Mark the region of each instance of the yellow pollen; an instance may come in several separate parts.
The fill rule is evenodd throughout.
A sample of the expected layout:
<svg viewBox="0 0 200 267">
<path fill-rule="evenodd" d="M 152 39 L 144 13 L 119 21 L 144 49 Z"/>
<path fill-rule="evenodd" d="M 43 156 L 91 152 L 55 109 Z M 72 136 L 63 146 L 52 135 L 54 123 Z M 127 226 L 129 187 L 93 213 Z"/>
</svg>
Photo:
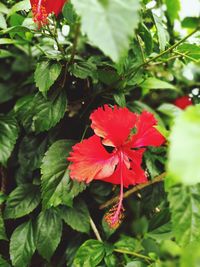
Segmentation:
<svg viewBox="0 0 200 267">
<path fill-rule="evenodd" d="M 48 15 L 46 11 L 46 9 L 44 5 L 44 2 L 46 2 L 46 0 L 43 0 L 43 4 L 42 6 L 42 1 L 40 0 L 37 5 L 33 5 L 32 10 L 34 19 L 34 23 L 35 22 L 39 24 L 39 26 L 46 24 L 47 24 L 47 19 Z"/>
<path fill-rule="evenodd" d="M 115 215 L 118 207 L 118 204 L 114 205 L 104 216 L 104 220 L 106 221 L 110 228 L 115 229 L 117 229 L 120 225 L 122 222 L 124 218 L 124 212 L 125 210 L 123 206 L 122 206 L 118 217 L 116 218 L 118 219 L 115 219 Z"/>
</svg>

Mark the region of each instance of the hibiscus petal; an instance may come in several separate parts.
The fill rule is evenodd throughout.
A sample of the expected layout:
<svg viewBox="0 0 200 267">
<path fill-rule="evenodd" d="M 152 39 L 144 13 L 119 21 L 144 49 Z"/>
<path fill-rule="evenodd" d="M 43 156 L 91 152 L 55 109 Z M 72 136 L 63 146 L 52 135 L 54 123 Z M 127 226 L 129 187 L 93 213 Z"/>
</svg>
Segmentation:
<svg viewBox="0 0 200 267">
<path fill-rule="evenodd" d="M 40 25 L 45 24 L 47 24 L 47 18 L 49 14 L 54 13 L 56 16 L 61 12 L 66 0 L 30 0 L 32 8 L 33 15 L 34 17 L 34 21 L 40 24 Z"/>
<path fill-rule="evenodd" d="M 124 150 L 124 160 L 121 165 L 122 170 L 120 170 L 120 164 L 118 164 L 116 171 L 109 177 L 103 179 L 104 181 L 109 182 L 115 184 L 121 184 L 120 174 L 121 175 L 122 173 L 123 181 L 123 185 L 124 187 L 128 187 L 129 185 L 133 185 L 137 184 L 144 183 L 148 180 L 147 179 L 145 172 L 141 167 L 142 159 L 145 149 L 134 150 L 130 150 L 128 147 L 124 147 L 123 152 Z M 131 160 L 129 163 L 129 168 L 126 161 L 127 156 Z"/>
<path fill-rule="evenodd" d="M 190 96 L 183 96 L 178 98 L 174 101 L 174 105 L 175 105 L 181 109 L 183 109 L 183 110 L 187 108 L 188 106 L 192 105 L 192 100 L 188 97 Z"/>
<path fill-rule="evenodd" d="M 133 172 L 135 173 L 136 177 L 135 182 L 136 180 L 136 184 L 145 183 L 147 181 L 147 177 L 144 170 L 143 170 L 141 166 L 142 162 L 143 155 L 146 149 L 144 148 L 137 150 L 125 150 L 125 152 L 131 161 L 130 167 Z"/>
<path fill-rule="evenodd" d="M 46 9 L 48 14 L 53 13 L 57 16 L 58 16 L 58 14 L 62 12 L 62 9 L 66 1 L 67 2 L 66 0 L 65 0 L 47 0 L 43 3 L 45 3 Z"/>
<path fill-rule="evenodd" d="M 131 132 L 131 129 L 133 129 L 135 125 L 137 116 L 126 108 L 121 108 L 116 106 L 115 105 L 113 109 L 107 105 L 104 105 L 104 108 L 99 108 L 92 113 L 90 117 L 92 121 L 92 122 L 91 126 L 95 133 L 97 135 L 103 138 L 103 144 L 106 145 L 111 146 L 118 147 L 124 144 Z"/>
<path fill-rule="evenodd" d="M 107 152 L 101 143 L 101 139 L 97 136 L 94 135 L 88 139 L 83 140 L 82 142 L 77 144 L 73 146 L 73 150 L 70 154 L 68 160 L 73 163 L 69 166 L 70 173 L 70 177 L 79 181 L 84 181 L 88 183 L 94 179 L 102 179 L 108 176 L 112 175 L 118 162 L 118 156 L 113 153 L 111 154 Z"/>
<path fill-rule="evenodd" d="M 145 111 L 140 115 L 138 115 L 138 119 L 136 125 L 137 133 L 134 135 L 133 135 L 130 143 L 132 148 L 134 148 L 146 146 L 158 146 L 162 145 L 165 141 L 165 139 L 162 135 L 155 127 L 157 125 L 157 121 L 154 116 L 154 115 L 146 111 Z"/>
<path fill-rule="evenodd" d="M 148 180 L 147 179 L 146 175 L 143 169 L 138 165 L 134 165 L 132 169 L 128 169 L 125 163 L 122 163 L 121 167 L 120 169 L 119 163 L 117 167 L 117 168 L 113 174 L 111 176 L 104 179 L 103 180 L 103 181 L 118 185 L 119 184 L 121 184 L 121 181 L 120 176 L 122 172 L 123 180 L 123 185 L 124 187 L 128 187 L 130 185 L 134 185 L 142 183 L 144 183 Z M 121 169 L 122 167 L 122 171 Z"/>
<path fill-rule="evenodd" d="M 129 146 L 127 145 L 128 146 L 124 146 L 123 150 L 126 156 L 128 156 L 128 157 L 131 161 L 132 164 L 137 165 L 141 165 L 142 161 L 143 155 L 146 150 L 145 148 L 142 148 L 138 150 L 131 150 Z"/>
</svg>

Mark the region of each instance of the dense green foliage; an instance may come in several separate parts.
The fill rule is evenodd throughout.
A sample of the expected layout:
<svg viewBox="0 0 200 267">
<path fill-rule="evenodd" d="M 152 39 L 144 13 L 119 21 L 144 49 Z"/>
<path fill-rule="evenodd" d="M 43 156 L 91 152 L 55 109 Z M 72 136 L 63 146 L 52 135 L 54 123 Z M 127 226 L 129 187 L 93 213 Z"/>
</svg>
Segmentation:
<svg viewBox="0 0 200 267">
<path fill-rule="evenodd" d="M 33 22 L 29 0 L 18 1 L 12 0 L 0 2 L 0 187 L 0 267 L 27 267 L 60 267 L 64 266 L 85 267 L 105 266 L 110 267 L 122 266 L 131 267 L 199 267 L 200 257 L 200 115 L 199 96 L 200 72 L 199 19 L 194 17 L 186 17 L 182 21 L 179 16 L 181 4 L 178 0 L 158 0 L 152 8 L 149 0 L 72 0 L 65 4 L 63 11 L 57 18 L 51 16 L 49 25 L 40 28 Z M 149 183 L 141 188 L 137 188 L 131 193 L 131 188 L 126 189 L 128 197 L 124 198 L 125 218 L 117 230 L 110 229 L 103 219 L 109 205 L 104 204 L 118 194 L 119 188 L 104 182 L 94 181 L 87 185 L 70 180 L 67 158 L 73 144 L 91 135 L 89 116 L 93 110 L 106 103 L 129 108 L 132 112 L 151 111 L 158 120 L 158 129 L 167 139 L 166 145 L 158 148 L 148 148 L 143 161 L 143 167 L 148 173 Z M 174 100 L 182 95 L 190 95 L 194 104 L 183 111 L 173 104 Z M 174 26 L 179 25 L 181 32 Z"/>
</svg>

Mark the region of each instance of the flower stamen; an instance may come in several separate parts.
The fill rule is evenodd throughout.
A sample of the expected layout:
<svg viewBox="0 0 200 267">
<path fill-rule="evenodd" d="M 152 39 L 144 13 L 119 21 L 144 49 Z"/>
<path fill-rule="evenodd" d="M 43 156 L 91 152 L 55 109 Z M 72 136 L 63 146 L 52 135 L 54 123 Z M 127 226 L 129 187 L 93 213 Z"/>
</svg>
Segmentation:
<svg viewBox="0 0 200 267">
<path fill-rule="evenodd" d="M 125 210 L 123 206 L 122 205 L 119 214 L 118 212 L 118 217 L 115 216 L 119 205 L 118 204 L 118 203 L 115 205 L 105 214 L 104 219 L 106 221 L 110 228 L 115 229 L 119 227 L 122 222 L 124 218 L 124 212 Z"/>
<path fill-rule="evenodd" d="M 38 23 L 39 26 L 46 24 L 47 24 L 47 19 L 48 15 L 46 11 L 46 9 L 44 5 L 44 3 L 46 0 L 39 0 L 37 5 L 33 5 L 32 10 L 34 18 L 34 22 Z M 43 1 L 43 5 L 42 6 L 42 1 Z"/>
<path fill-rule="evenodd" d="M 122 171 L 123 157 L 123 153 L 124 152 L 120 151 L 119 159 L 120 177 L 120 189 L 119 202 L 110 209 L 105 216 L 105 220 L 111 228 L 118 228 L 122 221 L 124 217 L 123 197 L 123 175 Z"/>
</svg>

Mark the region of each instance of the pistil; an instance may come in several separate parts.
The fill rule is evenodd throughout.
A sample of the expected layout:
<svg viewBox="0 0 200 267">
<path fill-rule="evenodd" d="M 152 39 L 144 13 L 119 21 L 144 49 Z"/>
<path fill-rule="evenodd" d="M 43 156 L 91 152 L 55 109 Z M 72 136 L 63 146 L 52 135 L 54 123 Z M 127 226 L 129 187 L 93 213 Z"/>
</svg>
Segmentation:
<svg viewBox="0 0 200 267">
<path fill-rule="evenodd" d="M 123 211 L 124 213 L 123 200 L 123 172 L 122 170 L 124 158 L 123 156 L 123 152 L 121 150 L 119 153 L 119 160 L 120 178 L 120 189 L 119 202 L 111 208 L 105 216 L 105 219 L 108 224 L 111 228 L 117 228 L 121 223 L 124 217 Z"/>
</svg>

